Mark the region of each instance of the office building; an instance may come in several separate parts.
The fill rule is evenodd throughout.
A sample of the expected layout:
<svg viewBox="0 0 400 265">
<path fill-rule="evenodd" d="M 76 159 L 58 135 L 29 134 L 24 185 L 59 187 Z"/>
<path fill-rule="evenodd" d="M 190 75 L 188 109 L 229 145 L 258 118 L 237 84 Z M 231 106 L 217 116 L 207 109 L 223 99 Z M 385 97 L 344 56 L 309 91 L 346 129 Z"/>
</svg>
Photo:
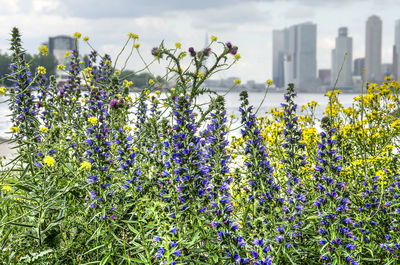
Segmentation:
<svg viewBox="0 0 400 265">
<path fill-rule="evenodd" d="M 365 70 L 365 77 L 366 81 L 374 82 L 378 82 L 378 83 L 382 81 L 381 65 L 382 63 L 381 59 L 382 39 L 382 21 L 379 17 L 374 15 L 368 18 L 366 25 L 366 39 Z"/>
<path fill-rule="evenodd" d="M 338 29 L 338 36 L 335 42 L 335 48 L 332 52 L 331 81 L 331 86 L 340 89 L 351 90 L 353 86 L 352 75 L 352 46 L 353 42 L 351 37 L 348 37 L 348 30 L 345 26 Z"/>
<path fill-rule="evenodd" d="M 72 37 L 66 36 L 60 35 L 62 36 L 50 37 L 49 40 L 49 53 L 55 56 L 57 60 L 60 64 L 65 62 L 65 60 L 64 56 L 65 52 L 74 50 L 75 48 L 75 41 Z"/>
<path fill-rule="evenodd" d="M 393 76 L 395 80 L 399 80 L 400 78 L 400 19 L 397 19 L 395 23 L 395 42 L 393 52 Z"/>
<path fill-rule="evenodd" d="M 317 87 L 317 64 L 316 55 L 317 31 L 316 24 L 309 22 L 304 23 L 292 26 L 288 30 L 288 53 L 285 55 L 284 64 L 285 84 L 294 83 L 296 88 L 300 91 L 306 91 L 311 92 Z"/>
<path fill-rule="evenodd" d="M 285 57 L 288 51 L 288 29 L 281 30 L 273 30 L 273 41 L 272 45 L 273 53 L 273 64 L 272 68 L 273 76 L 273 80 L 276 87 L 281 88 L 285 87 L 288 84 L 285 84 L 284 65 Z"/>
<path fill-rule="evenodd" d="M 363 58 L 356 58 L 358 59 L 354 59 L 354 64 L 353 75 L 356 76 L 363 76 L 363 70 L 365 67 L 365 59 Z"/>
</svg>

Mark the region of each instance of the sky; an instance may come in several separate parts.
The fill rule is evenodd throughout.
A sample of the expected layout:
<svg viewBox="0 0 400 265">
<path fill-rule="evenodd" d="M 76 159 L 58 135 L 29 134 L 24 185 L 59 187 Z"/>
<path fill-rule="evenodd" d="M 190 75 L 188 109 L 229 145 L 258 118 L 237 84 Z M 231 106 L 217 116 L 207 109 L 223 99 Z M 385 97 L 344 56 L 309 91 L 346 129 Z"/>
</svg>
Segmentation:
<svg viewBox="0 0 400 265">
<path fill-rule="evenodd" d="M 217 79 L 235 76 L 245 81 L 252 80 L 259 82 L 272 78 L 272 30 L 279 29 L 300 23 L 309 21 L 317 24 L 317 69 L 330 68 L 331 61 L 330 56 L 335 44 L 338 27 L 348 27 L 349 36 L 353 38 L 353 59 L 365 56 L 365 23 L 370 15 L 379 15 L 383 22 L 382 63 L 391 63 L 395 20 L 400 19 L 400 0 L 213 0 L 192 1 L 170 0 L 48 0 L 0 0 L 0 48 L 2 53 L 8 52 L 11 28 L 15 26 L 20 29 L 25 48 L 31 53 L 36 53 L 38 45 L 47 41 L 49 36 L 70 35 L 78 31 L 84 36 L 89 36 L 91 45 L 101 53 L 108 53 L 114 59 L 127 39 L 127 34 L 131 32 L 139 35 L 140 50 L 145 61 L 151 61 L 151 49 L 164 41 L 166 47 L 174 47 L 175 42 L 182 42 L 182 49 L 193 47 L 198 51 L 205 46 L 206 34 L 218 36 L 218 41 L 230 42 L 238 46 L 242 58 L 228 71 L 218 73 L 213 78 Z M 136 70 L 143 68 L 143 63 L 136 53 L 127 64 L 129 69 Z M 153 64 L 150 70 L 156 74 L 163 74 L 163 65 Z M 91 49 L 84 43 L 80 43 L 80 53 L 88 53 Z M 123 54 L 121 62 L 125 58 Z"/>
</svg>

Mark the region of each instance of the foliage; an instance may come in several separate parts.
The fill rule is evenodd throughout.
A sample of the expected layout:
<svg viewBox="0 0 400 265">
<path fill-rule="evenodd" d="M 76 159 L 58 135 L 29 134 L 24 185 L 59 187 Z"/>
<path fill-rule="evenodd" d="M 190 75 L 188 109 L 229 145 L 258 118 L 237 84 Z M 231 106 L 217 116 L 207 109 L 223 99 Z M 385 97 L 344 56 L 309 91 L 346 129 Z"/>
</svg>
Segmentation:
<svg viewBox="0 0 400 265">
<path fill-rule="evenodd" d="M 289 84 L 281 109 L 272 109 L 265 117 L 258 117 L 245 91 L 241 93 L 240 121 L 227 117 L 224 97 L 204 88 L 203 82 L 215 73 L 229 68 L 239 60 L 238 48 L 230 43 L 217 42 L 217 37 L 212 36 L 210 46 L 197 52 L 193 47 L 183 52 L 179 42 L 171 50 L 162 43 L 151 51 L 155 61 L 165 62 L 167 75 L 155 78 L 151 73 L 119 71 L 108 55 L 101 55 L 94 51 L 82 60 L 77 50 L 70 53 L 68 65 L 59 67 L 68 77 L 67 83 L 59 87 L 40 56 L 31 59 L 24 53 L 18 29 L 13 28 L 11 41 L 10 88 L 1 90 L 1 94 L 6 94 L 11 111 L 12 139 L 18 153 L 13 161 L 3 166 L 0 178 L 0 260 L 5 264 L 349 264 L 395 264 L 400 261 L 399 214 L 400 179 L 399 174 L 399 147 L 400 119 L 394 115 L 398 108 L 400 85 L 389 78 L 381 85 L 367 83 L 366 92 L 355 98 L 352 108 L 342 108 L 337 90 L 328 92 L 329 104 L 321 121 L 315 118 L 316 101 L 302 106 L 302 115 L 297 111 L 295 85 Z M 137 34 L 130 33 L 124 48 L 131 43 L 132 49 L 128 57 L 136 50 L 141 59 Z M 240 124 L 241 136 L 229 139 L 229 133 L 235 122 Z M 199 95 L 209 95 L 210 104 L 198 104 Z M 144 85 L 142 90 L 130 94 L 131 87 Z M 212 61 L 214 65 L 206 67 L 205 60 Z M 174 83 L 173 88 L 167 88 L 165 82 Z M 80 39 L 80 32 L 73 36 Z"/>
</svg>

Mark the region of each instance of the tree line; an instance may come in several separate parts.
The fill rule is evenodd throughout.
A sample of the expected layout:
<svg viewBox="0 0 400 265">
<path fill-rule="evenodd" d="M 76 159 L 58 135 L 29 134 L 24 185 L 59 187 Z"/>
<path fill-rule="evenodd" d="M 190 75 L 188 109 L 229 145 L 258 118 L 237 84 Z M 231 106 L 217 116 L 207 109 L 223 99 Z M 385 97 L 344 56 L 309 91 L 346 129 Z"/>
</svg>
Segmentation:
<svg viewBox="0 0 400 265">
<path fill-rule="evenodd" d="M 32 55 L 26 52 L 26 58 L 27 62 L 33 61 L 30 65 L 30 69 L 33 74 L 38 66 L 42 66 L 46 68 L 47 72 L 47 76 L 55 75 L 58 62 L 55 56 L 51 54 L 45 55 Z M 130 70 L 126 70 L 121 72 L 121 77 L 128 80 L 134 82 L 134 87 L 138 88 L 143 89 L 148 86 L 149 79 L 153 79 L 162 82 L 161 77 L 155 77 L 148 73 L 134 74 L 134 71 Z M 10 73 L 9 65 L 11 64 L 11 56 L 6 53 L 0 53 L 0 77 L 3 78 Z M 12 81 L 5 77 L 0 83 L 1 85 L 6 86 L 12 86 Z M 85 61 L 86 56 L 82 59 Z M 34 60 L 31 59 L 35 56 Z"/>
</svg>

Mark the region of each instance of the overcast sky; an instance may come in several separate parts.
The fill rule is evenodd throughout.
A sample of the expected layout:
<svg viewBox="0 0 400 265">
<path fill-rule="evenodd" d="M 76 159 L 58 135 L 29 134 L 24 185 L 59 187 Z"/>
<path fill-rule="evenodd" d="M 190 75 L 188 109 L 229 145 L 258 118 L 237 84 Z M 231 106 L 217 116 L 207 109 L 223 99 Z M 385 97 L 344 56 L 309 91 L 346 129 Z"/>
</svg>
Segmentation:
<svg viewBox="0 0 400 265">
<path fill-rule="evenodd" d="M 22 33 L 25 47 L 29 52 L 37 52 L 37 47 L 51 36 L 62 35 L 71 35 L 77 31 L 89 36 L 91 44 L 102 53 L 109 53 L 113 58 L 125 42 L 128 32 L 137 33 L 140 37 L 141 51 L 146 60 L 151 60 L 150 50 L 164 39 L 167 46 L 172 47 L 176 41 L 181 42 L 183 50 L 191 46 L 198 50 L 204 47 L 206 33 L 218 36 L 218 40 L 229 41 L 238 46 L 242 59 L 228 72 L 218 74 L 215 78 L 225 78 L 229 76 L 237 76 L 244 80 L 254 79 L 258 82 L 262 82 L 272 77 L 272 29 L 280 29 L 298 23 L 309 21 L 317 23 L 317 69 L 330 68 L 330 55 L 333 48 L 338 28 L 346 25 L 349 29 L 349 36 L 353 36 L 353 58 L 364 57 L 365 47 L 365 24 L 368 17 L 374 14 L 380 16 L 383 22 L 383 49 L 382 54 L 383 62 L 392 63 L 392 47 L 394 40 L 394 21 L 400 18 L 400 0 L 249 0 L 198 0 L 194 1 L 166 0 L 11 0 L 0 0 L 0 48 L 3 53 L 8 50 L 9 32 L 13 26 L 19 27 Z M 135 55 L 128 66 L 133 70 L 143 66 Z M 90 50 L 81 42 L 81 52 L 85 53 Z M 160 74 L 161 67 L 154 66 L 153 71 Z"/>
</svg>

